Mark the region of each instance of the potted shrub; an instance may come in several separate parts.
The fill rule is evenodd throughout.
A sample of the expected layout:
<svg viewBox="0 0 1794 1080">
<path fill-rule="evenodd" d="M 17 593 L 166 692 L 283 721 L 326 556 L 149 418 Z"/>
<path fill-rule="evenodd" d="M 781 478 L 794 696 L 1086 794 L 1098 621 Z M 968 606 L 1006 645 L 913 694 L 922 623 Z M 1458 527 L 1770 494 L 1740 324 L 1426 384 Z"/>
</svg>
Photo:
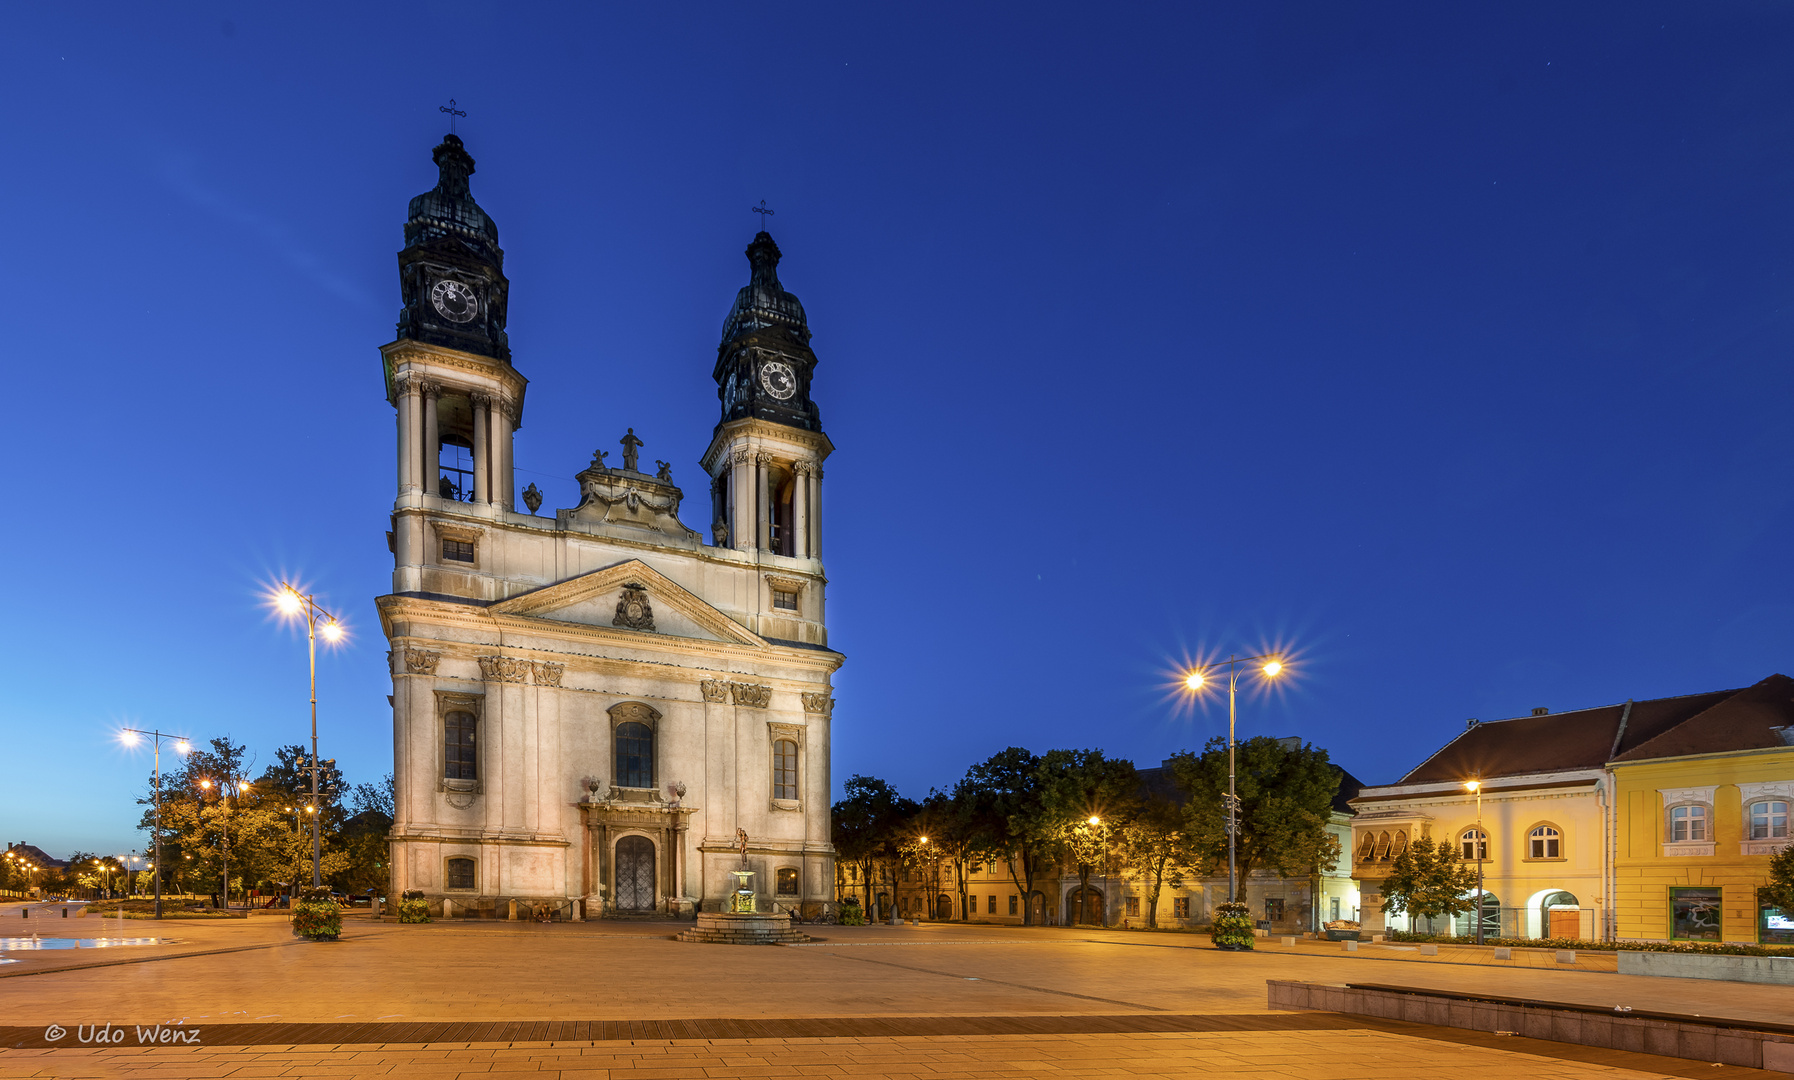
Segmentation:
<svg viewBox="0 0 1794 1080">
<path fill-rule="evenodd" d="M 842 901 L 839 910 L 839 921 L 840 925 L 856 926 L 865 925 L 866 921 L 864 913 L 857 900 L 849 898 Z"/>
<path fill-rule="evenodd" d="M 1211 940 L 1218 949 L 1237 951 L 1253 949 L 1254 943 L 1254 927 L 1248 906 L 1239 902 L 1224 902 L 1216 906 L 1211 931 Z"/>
<path fill-rule="evenodd" d="M 430 923 L 431 919 L 428 909 L 428 904 L 421 890 L 408 890 L 403 893 L 398 908 L 398 922 L 403 923 Z"/>
<path fill-rule="evenodd" d="M 328 887 L 315 887 L 302 891 L 292 907 L 291 923 L 294 935 L 314 940 L 336 940 L 341 934 L 341 912 Z"/>
</svg>

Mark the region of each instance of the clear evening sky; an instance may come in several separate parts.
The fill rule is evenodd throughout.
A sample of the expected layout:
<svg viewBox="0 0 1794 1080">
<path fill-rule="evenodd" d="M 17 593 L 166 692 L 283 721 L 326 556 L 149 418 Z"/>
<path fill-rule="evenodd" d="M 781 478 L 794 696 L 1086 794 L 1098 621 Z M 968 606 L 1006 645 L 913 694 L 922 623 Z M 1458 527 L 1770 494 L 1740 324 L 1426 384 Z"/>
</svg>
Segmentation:
<svg viewBox="0 0 1794 1080">
<path fill-rule="evenodd" d="M 262 764 L 307 734 L 304 639 L 268 615 L 259 595 L 278 576 L 297 575 L 351 623 L 352 641 L 319 662 L 323 749 L 359 781 L 390 769 L 389 678 L 373 598 L 389 589 L 395 431 L 375 348 L 393 338 L 405 203 L 428 187 L 450 97 L 508 260 L 514 362 L 531 382 L 514 461 L 554 508 L 573 505 L 576 473 L 632 426 L 688 493 L 687 525 L 708 528 L 699 457 L 716 419 L 713 354 L 764 199 L 821 359 L 814 393 L 835 444 L 823 495 L 832 641 L 849 659 L 837 678 L 833 778 L 870 772 L 919 797 L 1005 745 L 1098 747 L 1146 766 L 1225 731 L 1225 699 L 1182 710 L 1168 687 L 1189 658 L 1286 646 L 1293 676 L 1277 694 L 1243 697 L 1240 734 L 1303 735 L 1368 782 L 1390 782 L 1462 729 L 1464 722 L 1737 686 L 1794 666 L 1790 565 L 1794 314 L 1794 8 L 1784 3 L 1627 3 L 1569 4 L 757 5 L 12 5 L 0 43 L 6 477 L 0 834 L 51 850 L 141 848 L 134 822 L 151 761 L 112 740 L 120 723 L 249 742 Z"/>
</svg>

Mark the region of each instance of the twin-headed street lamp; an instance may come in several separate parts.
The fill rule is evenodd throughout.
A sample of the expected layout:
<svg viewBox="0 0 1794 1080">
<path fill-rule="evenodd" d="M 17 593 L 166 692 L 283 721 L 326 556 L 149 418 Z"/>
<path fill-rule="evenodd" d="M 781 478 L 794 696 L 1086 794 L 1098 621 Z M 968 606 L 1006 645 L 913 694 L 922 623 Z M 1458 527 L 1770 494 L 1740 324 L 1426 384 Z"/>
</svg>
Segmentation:
<svg viewBox="0 0 1794 1080">
<path fill-rule="evenodd" d="M 1263 679 L 1274 679 L 1285 670 L 1282 656 L 1273 653 L 1257 656 L 1243 657 L 1229 656 L 1225 662 L 1227 669 L 1229 716 L 1228 739 L 1229 771 L 1229 786 L 1227 798 L 1229 873 L 1229 903 L 1237 902 L 1236 845 L 1238 801 L 1236 789 L 1236 745 L 1235 736 L 1238 671 L 1236 665 L 1262 661 L 1260 669 Z M 1208 671 L 1195 667 L 1187 675 L 1183 683 L 1190 692 L 1200 691 L 1210 678 Z"/>
<path fill-rule="evenodd" d="M 229 800 L 233 786 L 240 801 L 241 795 L 248 792 L 252 786 L 246 781 L 239 779 L 234 784 L 226 783 L 219 786 L 219 796 L 224 815 L 222 849 L 224 907 L 228 911 L 231 905 L 229 894 L 230 885 L 228 870 L 229 842 L 228 824 L 229 818 Z M 209 791 L 214 785 L 210 778 L 201 778 L 198 785 L 204 790 Z"/>
<path fill-rule="evenodd" d="M 312 785 L 311 790 L 313 866 L 313 888 L 321 884 L 321 847 L 318 806 L 320 761 L 318 750 L 316 683 L 316 639 L 320 631 L 328 642 L 337 642 L 344 636 L 344 628 L 337 618 L 317 604 L 311 595 L 302 593 L 294 586 L 282 581 L 274 598 L 278 609 L 290 616 L 302 616 L 306 621 L 308 636 L 308 654 L 310 677 L 311 743 L 310 769 Z"/>
<path fill-rule="evenodd" d="M 120 731 L 120 738 L 128 745 L 135 745 L 140 738 L 147 737 L 152 740 L 154 756 L 154 823 L 153 832 L 154 838 L 155 918 L 159 920 L 163 915 L 162 892 L 161 851 L 159 758 L 161 741 L 166 738 L 172 740 L 176 751 L 184 756 L 192 751 L 191 743 L 184 737 L 165 734 L 158 730 L 146 731 L 139 729 L 125 728 Z"/>
</svg>

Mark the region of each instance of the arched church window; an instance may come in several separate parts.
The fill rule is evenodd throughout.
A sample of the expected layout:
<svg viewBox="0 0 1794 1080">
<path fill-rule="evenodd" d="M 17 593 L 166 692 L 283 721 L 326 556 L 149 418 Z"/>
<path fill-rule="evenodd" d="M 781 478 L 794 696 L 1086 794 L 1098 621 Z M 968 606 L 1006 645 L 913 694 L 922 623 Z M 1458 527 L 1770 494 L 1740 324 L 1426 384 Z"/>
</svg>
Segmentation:
<svg viewBox="0 0 1794 1080">
<path fill-rule="evenodd" d="M 647 725 L 637 722 L 618 724 L 615 730 L 615 784 L 623 788 L 655 788 L 653 761 L 654 733 Z"/>
<path fill-rule="evenodd" d="M 456 710 L 447 713 L 445 717 L 445 736 L 444 779 L 473 781 L 477 779 L 476 719 L 471 712 Z"/>
<path fill-rule="evenodd" d="M 795 740 L 781 739 L 774 742 L 773 753 L 773 780 L 774 798 L 794 801 L 799 798 L 798 775 L 798 752 Z"/>
</svg>

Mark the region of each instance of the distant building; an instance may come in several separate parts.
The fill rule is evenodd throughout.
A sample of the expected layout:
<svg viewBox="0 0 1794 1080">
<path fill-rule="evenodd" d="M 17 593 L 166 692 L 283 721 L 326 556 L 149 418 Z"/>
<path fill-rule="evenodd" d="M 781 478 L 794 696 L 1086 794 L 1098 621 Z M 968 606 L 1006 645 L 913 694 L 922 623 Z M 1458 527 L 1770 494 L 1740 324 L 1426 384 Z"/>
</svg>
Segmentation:
<svg viewBox="0 0 1794 1080">
<path fill-rule="evenodd" d="M 21 841 L 16 844 L 8 844 L 5 854 L 15 856 L 27 861 L 32 865 L 45 870 L 63 870 L 69 866 L 69 861 L 55 859 L 36 846 Z"/>
</svg>

